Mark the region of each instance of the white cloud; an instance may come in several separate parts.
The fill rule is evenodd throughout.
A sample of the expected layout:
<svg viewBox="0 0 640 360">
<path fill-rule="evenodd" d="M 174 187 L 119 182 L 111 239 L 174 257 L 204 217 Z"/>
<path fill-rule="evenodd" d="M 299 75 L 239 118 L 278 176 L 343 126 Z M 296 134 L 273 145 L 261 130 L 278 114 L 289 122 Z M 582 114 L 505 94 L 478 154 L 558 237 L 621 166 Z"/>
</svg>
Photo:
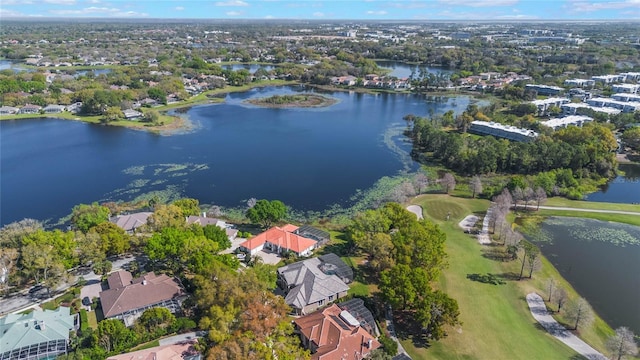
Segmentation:
<svg viewBox="0 0 640 360">
<path fill-rule="evenodd" d="M 411 9 L 424 8 L 428 6 L 429 4 L 425 2 L 392 2 L 394 3 L 390 3 L 386 4 L 387 6 L 400 9 Z"/>
<path fill-rule="evenodd" d="M 540 18 L 538 16 L 521 14 L 516 14 L 518 15 L 502 15 L 494 17 L 497 19 L 504 20 L 535 20 Z"/>
<path fill-rule="evenodd" d="M 22 17 L 26 16 L 26 15 L 17 11 L 0 8 L 0 18 L 17 17 Z"/>
<path fill-rule="evenodd" d="M 480 7 L 508 6 L 516 5 L 520 0 L 438 0 L 440 4 L 446 5 L 457 6 Z"/>
<path fill-rule="evenodd" d="M 76 2 L 76 0 L 44 0 L 46 3 L 58 5 L 74 5 Z"/>
<path fill-rule="evenodd" d="M 274 19 L 276 18 L 272 15 L 267 15 L 263 18 L 268 19 Z"/>
<path fill-rule="evenodd" d="M 50 10 L 49 12 L 56 15 L 65 16 L 89 16 L 93 17 L 95 16 L 122 17 L 145 17 L 149 15 L 147 13 L 143 13 L 132 11 L 123 11 L 117 8 L 99 7 L 87 7 L 87 8 L 72 10 Z"/>
<path fill-rule="evenodd" d="M 369 10 L 371 11 L 367 11 L 366 14 L 371 15 L 386 15 L 387 13 L 387 11 L 381 10 L 377 11 Z"/>
<path fill-rule="evenodd" d="M 233 7 L 245 7 L 250 5 L 246 2 L 241 0 L 230 0 L 228 1 L 219 1 L 215 3 L 216 6 Z"/>
<path fill-rule="evenodd" d="M 20 5 L 31 4 L 34 2 L 31 0 L 3 0 L 2 3 L 3 6 L 12 5 Z"/>
<path fill-rule="evenodd" d="M 314 12 L 312 15 L 315 17 L 323 17 L 326 15 L 322 12 Z"/>
<path fill-rule="evenodd" d="M 572 0 L 567 4 L 563 7 L 576 12 L 592 12 L 610 9 L 640 8 L 640 0 L 623 0 L 619 1 L 599 2 L 594 2 L 583 0 Z"/>
<path fill-rule="evenodd" d="M 239 16 L 243 14 L 243 12 L 235 11 L 230 11 L 226 12 L 226 15 L 229 16 Z"/>
<path fill-rule="evenodd" d="M 183 11 L 184 9 L 184 7 L 180 6 L 178 6 L 174 8 L 176 11 Z"/>
</svg>

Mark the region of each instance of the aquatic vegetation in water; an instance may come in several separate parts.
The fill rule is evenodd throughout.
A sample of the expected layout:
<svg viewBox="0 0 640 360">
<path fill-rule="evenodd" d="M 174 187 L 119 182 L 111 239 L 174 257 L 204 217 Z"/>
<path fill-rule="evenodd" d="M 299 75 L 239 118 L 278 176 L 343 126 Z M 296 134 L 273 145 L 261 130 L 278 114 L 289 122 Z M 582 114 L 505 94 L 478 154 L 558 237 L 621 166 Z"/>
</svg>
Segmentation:
<svg viewBox="0 0 640 360">
<path fill-rule="evenodd" d="M 128 183 L 128 187 L 133 188 L 140 188 L 144 187 L 148 184 L 150 180 L 148 179 L 135 179 L 137 180 L 133 180 L 129 185 Z"/>
<path fill-rule="evenodd" d="M 399 123 L 393 123 L 383 134 L 383 141 L 386 147 L 399 157 L 398 158 L 401 162 L 405 171 L 409 171 L 413 165 L 413 161 L 411 157 L 410 152 L 404 149 L 398 145 L 398 141 L 407 140 L 404 134 L 405 128 L 406 130 L 406 125 Z"/>
<path fill-rule="evenodd" d="M 610 243 L 619 246 L 640 246 L 640 227 L 625 224 L 588 219 L 559 217 L 551 217 L 544 222 L 545 225 L 555 226 L 568 228 L 570 234 L 577 239 L 585 241 L 596 241 Z"/>
<path fill-rule="evenodd" d="M 145 166 L 133 166 L 123 170 L 122 172 L 125 174 L 131 175 L 135 175 L 140 176 L 138 175 L 143 175 L 145 168 Z"/>
</svg>

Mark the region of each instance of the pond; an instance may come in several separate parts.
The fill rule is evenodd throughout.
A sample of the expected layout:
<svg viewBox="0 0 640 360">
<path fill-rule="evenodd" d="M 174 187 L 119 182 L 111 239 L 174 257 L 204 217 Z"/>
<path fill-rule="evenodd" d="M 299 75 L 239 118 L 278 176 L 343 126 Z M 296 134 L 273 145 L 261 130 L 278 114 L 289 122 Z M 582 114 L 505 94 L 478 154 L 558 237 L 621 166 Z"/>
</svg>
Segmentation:
<svg viewBox="0 0 640 360">
<path fill-rule="evenodd" d="M 29 71 L 30 69 L 25 68 L 21 63 L 8 60 L 0 60 L 0 70 L 3 70 L 10 69 L 17 73 L 18 72 L 25 71 Z"/>
<path fill-rule="evenodd" d="M 274 70 L 276 66 L 272 65 L 249 64 L 229 64 L 227 65 L 222 65 L 221 67 L 226 70 L 230 70 L 235 71 L 242 69 L 244 69 L 248 70 L 252 74 L 259 69 L 262 68 L 268 71 Z"/>
<path fill-rule="evenodd" d="M 300 87 L 267 87 L 227 95 L 225 103 L 197 106 L 185 111 L 197 129 L 180 135 L 162 136 L 140 131 L 54 119 L 37 119 L 0 122 L 0 162 L 2 166 L 2 180 L 0 184 L 0 221 L 3 225 L 26 217 L 55 220 L 69 214 L 73 205 L 95 201 L 128 200 L 154 195 L 167 199 L 184 196 L 196 198 L 203 203 L 231 207 L 244 206 L 244 201 L 252 197 L 281 200 L 295 209 L 321 211 L 335 204 L 348 207 L 352 202 L 351 198 L 359 190 L 369 189 L 379 178 L 417 169 L 417 165 L 407 155 L 410 148 L 401 134 L 406 124 L 401 118 L 409 113 L 425 116 L 431 112 L 438 114 L 452 109 L 460 114 L 469 104 L 472 98 L 461 96 L 449 99 L 427 100 L 424 96 L 405 94 L 381 94 L 377 95 L 340 92 L 323 94 L 339 100 L 336 104 L 325 108 L 303 109 L 284 109 L 262 108 L 245 104 L 244 99 L 314 91 Z"/>
<path fill-rule="evenodd" d="M 586 200 L 600 202 L 625 203 L 629 203 L 640 204 L 640 164 L 620 164 L 619 168 L 624 174 L 617 177 L 612 181 L 607 184 L 599 191 L 586 196 Z"/>
<path fill-rule="evenodd" d="M 541 226 L 542 233 L 548 241 L 537 241 L 542 252 L 581 295 L 587 299 L 597 313 L 612 327 L 626 326 L 632 329 L 636 334 L 640 333 L 640 270 L 640 227 L 624 224 L 607 222 L 589 219 L 558 217 L 551 217 L 543 222 Z"/>
<path fill-rule="evenodd" d="M 450 75 L 453 74 L 453 71 L 442 68 L 434 67 L 430 67 L 421 65 L 411 64 L 390 60 L 380 60 L 376 61 L 377 65 L 383 68 L 391 69 L 390 76 L 394 76 L 400 78 L 409 78 L 413 73 L 416 77 L 420 75 L 421 71 L 426 71 L 427 73 L 431 73 L 435 74 L 442 73 Z"/>
</svg>

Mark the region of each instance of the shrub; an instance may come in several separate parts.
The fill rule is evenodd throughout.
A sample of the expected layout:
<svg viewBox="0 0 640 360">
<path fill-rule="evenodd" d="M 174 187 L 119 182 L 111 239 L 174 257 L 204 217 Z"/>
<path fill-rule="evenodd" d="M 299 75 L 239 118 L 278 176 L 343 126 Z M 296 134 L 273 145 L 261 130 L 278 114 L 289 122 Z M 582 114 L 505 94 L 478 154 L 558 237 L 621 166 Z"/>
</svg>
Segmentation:
<svg viewBox="0 0 640 360">
<path fill-rule="evenodd" d="M 378 339 L 381 344 L 383 347 L 384 352 L 389 355 L 393 356 L 397 354 L 398 344 L 392 339 L 384 334 L 382 334 Z"/>
</svg>

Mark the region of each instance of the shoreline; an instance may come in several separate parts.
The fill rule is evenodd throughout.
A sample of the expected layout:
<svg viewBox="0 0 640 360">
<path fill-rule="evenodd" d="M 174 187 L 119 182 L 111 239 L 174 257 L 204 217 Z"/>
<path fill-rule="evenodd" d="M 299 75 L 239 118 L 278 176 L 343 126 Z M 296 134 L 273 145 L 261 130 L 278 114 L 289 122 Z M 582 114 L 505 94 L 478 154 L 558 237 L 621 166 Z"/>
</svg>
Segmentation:
<svg viewBox="0 0 640 360">
<path fill-rule="evenodd" d="M 312 94 L 306 94 L 292 95 L 290 101 L 282 103 L 273 103 L 267 102 L 271 99 L 285 98 L 287 96 L 276 95 L 268 97 L 248 99 L 242 101 L 244 102 L 258 107 L 279 109 L 312 108 L 320 108 L 329 107 L 339 102 L 337 99 L 321 95 L 310 93 Z M 317 104 L 312 102 L 317 101 Z"/>
</svg>

